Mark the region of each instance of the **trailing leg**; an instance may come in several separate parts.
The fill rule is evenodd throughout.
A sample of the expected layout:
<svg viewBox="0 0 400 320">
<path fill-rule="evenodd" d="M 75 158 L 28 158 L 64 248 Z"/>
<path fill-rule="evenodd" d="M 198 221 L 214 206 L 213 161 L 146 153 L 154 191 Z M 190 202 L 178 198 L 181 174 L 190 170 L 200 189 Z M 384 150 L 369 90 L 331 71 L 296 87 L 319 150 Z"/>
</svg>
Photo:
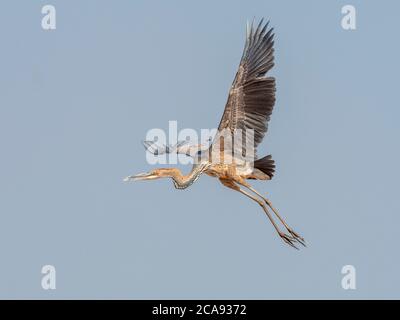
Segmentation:
<svg viewBox="0 0 400 320">
<path fill-rule="evenodd" d="M 244 186 L 253 192 L 257 195 L 264 200 L 264 201 L 271 209 L 281 222 L 290 234 L 300 243 L 304 246 L 306 246 L 304 238 L 303 238 L 291 228 L 289 226 L 284 219 L 280 216 L 278 212 L 273 206 L 271 201 L 263 196 L 256 190 L 250 185 L 246 183 Z"/>
<path fill-rule="evenodd" d="M 293 242 L 297 242 L 295 238 L 281 231 L 275 222 L 268 210 L 264 202 L 260 199 L 254 196 L 240 188 L 234 181 L 226 179 L 220 179 L 221 183 L 227 187 L 228 187 L 243 194 L 247 197 L 258 203 L 263 209 L 269 219 L 280 237 L 281 237 L 283 241 L 291 246 L 296 249 L 298 249 Z"/>
</svg>

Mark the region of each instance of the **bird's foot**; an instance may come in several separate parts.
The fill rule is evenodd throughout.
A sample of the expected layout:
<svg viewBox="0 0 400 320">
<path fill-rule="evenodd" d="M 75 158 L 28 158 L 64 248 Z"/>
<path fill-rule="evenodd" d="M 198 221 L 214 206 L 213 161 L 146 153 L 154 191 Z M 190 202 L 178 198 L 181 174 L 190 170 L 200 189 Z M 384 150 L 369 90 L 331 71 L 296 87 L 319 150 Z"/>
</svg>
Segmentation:
<svg viewBox="0 0 400 320">
<path fill-rule="evenodd" d="M 306 247 L 306 244 L 304 238 L 302 237 L 294 231 L 292 229 L 288 228 L 287 230 L 291 235 L 293 239 L 305 247 Z"/>
<path fill-rule="evenodd" d="M 279 235 L 285 243 L 286 243 L 292 247 L 298 250 L 298 247 L 294 244 L 298 241 L 295 238 L 289 235 L 282 232 L 280 232 Z"/>
</svg>

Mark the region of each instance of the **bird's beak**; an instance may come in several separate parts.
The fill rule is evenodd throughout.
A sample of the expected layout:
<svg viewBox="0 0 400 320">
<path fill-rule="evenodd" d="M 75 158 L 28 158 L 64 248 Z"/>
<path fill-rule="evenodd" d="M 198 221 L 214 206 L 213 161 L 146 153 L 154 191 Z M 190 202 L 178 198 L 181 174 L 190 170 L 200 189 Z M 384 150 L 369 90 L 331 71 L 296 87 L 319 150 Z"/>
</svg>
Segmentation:
<svg viewBox="0 0 400 320">
<path fill-rule="evenodd" d="M 150 172 L 148 173 L 142 173 L 135 175 L 129 176 L 123 179 L 125 180 L 122 180 L 126 182 L 130 181 L 134 181 L 149 180 L 157 179 L 158 177 L 158 176 Z"/>
</svg>

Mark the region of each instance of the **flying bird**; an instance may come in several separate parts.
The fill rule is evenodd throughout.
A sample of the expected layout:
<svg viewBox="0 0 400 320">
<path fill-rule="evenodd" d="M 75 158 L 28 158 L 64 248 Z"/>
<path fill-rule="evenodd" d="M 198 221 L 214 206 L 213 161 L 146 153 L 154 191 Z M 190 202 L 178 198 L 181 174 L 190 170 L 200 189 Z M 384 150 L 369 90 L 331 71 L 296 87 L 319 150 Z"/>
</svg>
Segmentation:
<svg viewBox="0 0 400 320">
<path fill-rule="evenodd" d="M 226 106 L 213 141 L 208 145 L 179 142 L 173 146 L 157 146 L 155 142 L 147 141 L 143 142 L 146 149 L 156 155 L 175 152 L 179 154 L 185 154 L 194 159 L 192 170 L 186 175 L 176 168 L 159 168 L 149 172 L 126 177 L 124 181 L 154 180 L 161 178 L 171 178 L 176 189 L 185 189 L 191 185 L 203 174 L 213 177 L 218 178 L 223 185 L 244 195 L 260 205 L 272 224 L 281 239 L 289 245 L 297 249 L 297 244 L 305 245 L 304 239 L 289 226 L 267 198 L 251 186 L 248 180 L 270 180 L 275 172 L 275 163 L 270 154 L 261 158 L 257 158 L 257 146 L 261 143 L 266 132 L 275 102 L 275 78 L 266 75 L 274 65 L 274 37 L 273 28 L 269 28 L 269 22 L 264 23 L 262 18 L 256 27 L 253 23 L 247 25 L 245 46 L 238 70 L 230 89 Z M 280 224 L 275 221 L 276 217 Z"/>
</svg>

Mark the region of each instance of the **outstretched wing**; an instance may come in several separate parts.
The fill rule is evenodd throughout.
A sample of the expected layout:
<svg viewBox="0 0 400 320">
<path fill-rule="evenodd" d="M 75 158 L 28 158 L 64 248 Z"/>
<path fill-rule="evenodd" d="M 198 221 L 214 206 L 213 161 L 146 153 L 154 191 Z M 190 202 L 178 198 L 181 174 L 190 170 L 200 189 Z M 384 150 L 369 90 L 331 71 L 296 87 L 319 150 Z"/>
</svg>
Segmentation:
<svg viewBox="0 0 400 320">
<path fill-rule="evenodd" d="M 228 100 L 221 120 L 218 128 L 218 132 L 227 131 L 233 134 L 235 130 L 240 129 L 244 132 L 249 129 L 254 130 L 253 154 L 255 155 L 256 148 L 263 138 L 267 130 L 267 122 L 269 121 L 275 101 L 275 79 L 271 77 L 265 77 L 266 73 L 274 66 L 273 31 L 272 27 L 267 31 L 269 22 L 263 24 L 263 18 L 256 28 L 247 26 L 247 36 L 244 50 L 237 73 L 230 90 Z M 234 149 L 240 147 L 235 144 L 229 148 Z M 224 144 L 225 152 L 228 147 Z"/>
</svg>

